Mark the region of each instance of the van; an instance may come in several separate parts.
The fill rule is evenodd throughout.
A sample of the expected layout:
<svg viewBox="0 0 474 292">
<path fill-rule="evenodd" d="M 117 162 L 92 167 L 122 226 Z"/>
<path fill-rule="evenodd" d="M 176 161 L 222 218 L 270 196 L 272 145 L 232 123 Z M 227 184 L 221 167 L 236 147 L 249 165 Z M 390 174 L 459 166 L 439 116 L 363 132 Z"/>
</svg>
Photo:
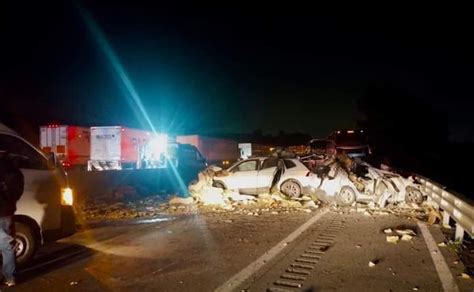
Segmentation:
<svg viewBox="0 0 474 292">
<path fill-rule="evenodd" d="M 22 264 L 33 258 L 38 247 L 45 243 L 72 235 L 75 231 L 75 216 L 73 208 L 73 191 L 68 186 L 67 176 L 62 167 L 57 164 L 53 155 L 49 157 L 24 139 L 11 129 L 0 123 L 0 151 L 5 152 L 12 157 L 18 158 L 19 166 L 24 176 L 24 192 L 17 204 L 17 210 L 14 216 L 16 237 L 16 247 L 17 263 Z"/>
</svg>

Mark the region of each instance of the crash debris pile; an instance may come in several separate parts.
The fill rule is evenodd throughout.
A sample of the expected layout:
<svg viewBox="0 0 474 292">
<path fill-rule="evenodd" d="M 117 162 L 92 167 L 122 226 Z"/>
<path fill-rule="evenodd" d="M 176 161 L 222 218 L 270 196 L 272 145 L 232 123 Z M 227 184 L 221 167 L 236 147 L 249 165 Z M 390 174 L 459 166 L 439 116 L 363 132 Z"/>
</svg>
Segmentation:
<svg viewBox="0 0 474 292">
<path fill-rule="evenodd" d="M 145 217 L 152 217 L 163 213 L 167 205 L 165 202 L 166 198 L 159 196 L 151 196 L 144 199 L 134 197 L 123 199 L 119 201 L 107 199 L 90 199 L 83 204 L 77 211 L 80 221 L 89 221 L 110 220 Z"/>
<path fill-rule="evenodd" d="M 294 212 L 310 212 L 315 209 L 319 208 L 319 201 L 314 201 L 310 196 L 303 196 L 300 198 L 291 199 L 285 195 L 279 192 L 267 193 L 262 193 L 258 195 L 249 195 L 241 194 L 236 190 L 226 190 L 212 186 L 214 176 L 225 175 L 225 170 L 215 170 L 209 168 L 199 174 L 197 181 L 189 186 L 189 193 L 194 202 L 195 206 L 199 209 L 199 212 L 232 212 L 238 214 L 245 214 L 253 216 L 258 216 L 265 213 L 274 214 Z M 168 203 L 171 205 L 171 201 Z"/>
<path fill-rule="evenodd" d="M 333 203 L 332 210 L 340 214 L 360 213 L 368 217 L 376 218 L 378 216 L 386 216 L 391 214 L 407 219 L 427 221 L 429 224 L 433 224 L 441 222 L 441 214 L 426 202 L 420 205 L 413 203 L 406 203 L 390 204 L 383 208 L 372 202 L 367 204 L 361 203 L 356 203 L 350 207 L 339 207 Z"/>
<path fill-rule="evenodd" d="M 241 194 L 234 190 L 225 190 L 212 186 L 213 177 L 221 175 L 222 171 L 215 171 L 211 168 L 199 173 L 198 180 L 190 185 L 188 197 L 170 196 L 151 196 L 144 199 L 138 196 L 124 196 L 109 198 L 109 197 L 90 199 L 80 206 L 78 212 L 81 221 L 114 220 L 132 218 L 150 217 L 169 214 L 180 215 L 189 215 L 199 213 L 228 213 L 255 216 L 266 214 L 274 215 L 295 212 L 311 212 L 320 207 L 320 202 L 308 196 L 302 196 L 301 198 L 291 199 L 279 192 L 258 194 L 257 196 Z"/>
</svg>

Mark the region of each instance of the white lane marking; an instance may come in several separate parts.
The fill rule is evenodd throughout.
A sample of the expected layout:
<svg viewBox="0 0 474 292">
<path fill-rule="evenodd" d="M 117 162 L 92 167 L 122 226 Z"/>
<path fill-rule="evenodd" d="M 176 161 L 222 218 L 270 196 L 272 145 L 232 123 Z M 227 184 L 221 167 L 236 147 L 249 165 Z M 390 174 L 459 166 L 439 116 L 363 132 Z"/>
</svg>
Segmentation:
<svg viewBox="0 0 474 292">
<path fill-rule="evenodd" d="M 288 242 L 290 242 L 294 240 L 305 231 L 313 224 L 329 211 L 328 210 L 324 210 L 319 213 L 315 215 L 308 220 L 275 246 L 265 253 L 255 261 L 250 264 L 245 268 L 236 274 L 223 284 L 214 291 L 218 292 L 222 292 L 231 291 L 241 284 L 255 273 L 260 269 L 273 258 L 277 255 L 286 247 Z"/>
<path fill-rule="evenodd" d="M 453 276 L 449 268 L 432 235 L 424 222 L 418 222 L 418 225 L 421 231 L 433 261 L 444 291 L 449 291 L 458 292 L 459 289 Z"/>
</svg>

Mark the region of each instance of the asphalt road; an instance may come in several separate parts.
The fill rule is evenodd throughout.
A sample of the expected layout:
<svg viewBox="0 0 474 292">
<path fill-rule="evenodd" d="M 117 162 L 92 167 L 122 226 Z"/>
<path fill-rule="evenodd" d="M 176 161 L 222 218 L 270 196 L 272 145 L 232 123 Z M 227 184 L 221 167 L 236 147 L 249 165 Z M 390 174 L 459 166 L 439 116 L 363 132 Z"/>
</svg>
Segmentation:
<svg viewBox="0 0 474 292">
<path fill-rule="evenodd" d="M 312 213 L 298 213 L 254 216 L 230 214 L 209 214 L 175 218 L 165 217 L 150 221 L 123 221 L 112 224 L 100 224 L 79 232 L 74 236 L 43 248 L 35 261 L 20 271 L 21 283 L 10 291 L 212 291 L 218 288 L 225 291 L 265 291 L 270 288 L 311 291 L 371 291 L 404 291 L 416 289 L 423 291 L 443 291 L 443 285 L 425 239 L 417 222 L 391 215 L 371 217 L 358 213 L 325 212 L 320 210 Z M 457 263 L 456 255 L 451 249 L 439 247 L 440 252 L 459 291 L 474 291 L 474 281 L 459 278 L 463 268 L 462 263 Z M 417 234 L 411 241 L 394 244 L 387 243 L 383 231 L 387 227 L 405 227 L 414 229 Z M 289 280 L 282 277 L 294 263 L 305 264 L 313 267 L 298 280 Z M 437 226 L 433 226 L 428 228 L 436 243 L 445 239 Z M 278 281 L 297 282 L 300 288 L 296 289 L 274 284 Z M 225 286 L 231 279 L 238 279 L 237 285 Z M 368 267 L 369 260 L 375 262 L 375 267 Z M 299 262 L 295 259 L 309 259 L 309 262 Z M 266 258 L 259 264 L 255 264 L 261 257 Z M 318 257 L 300 257 L 304 254 Z M 286 242 L 289 235 L 295 238 Z M 317 251 L 311 254 L 308 250 Z"/>
</svg>

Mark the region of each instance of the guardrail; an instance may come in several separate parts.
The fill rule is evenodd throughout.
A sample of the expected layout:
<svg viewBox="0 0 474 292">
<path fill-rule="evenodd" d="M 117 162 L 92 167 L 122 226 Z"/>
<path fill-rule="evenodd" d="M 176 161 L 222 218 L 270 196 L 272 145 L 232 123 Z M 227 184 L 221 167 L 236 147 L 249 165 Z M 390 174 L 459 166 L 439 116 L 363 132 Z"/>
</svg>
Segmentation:
<svg viewBox="0 0 474 292">
<path fill-rule="evenodd" d="M 437 184 L 424 177 L 416 175 L 417 179 L 421 182 L 423 191 L 428 197 L 428 201 L 435 209 L 443 211 L 443 226 L 449 226 L 450 218 L 451 218 L 456 222 L 455 241 L 462 241 L 465 233 L 474 238 L 474 207 L 450 192 L 446 191 L 446 187 Z"/>
</svg>

